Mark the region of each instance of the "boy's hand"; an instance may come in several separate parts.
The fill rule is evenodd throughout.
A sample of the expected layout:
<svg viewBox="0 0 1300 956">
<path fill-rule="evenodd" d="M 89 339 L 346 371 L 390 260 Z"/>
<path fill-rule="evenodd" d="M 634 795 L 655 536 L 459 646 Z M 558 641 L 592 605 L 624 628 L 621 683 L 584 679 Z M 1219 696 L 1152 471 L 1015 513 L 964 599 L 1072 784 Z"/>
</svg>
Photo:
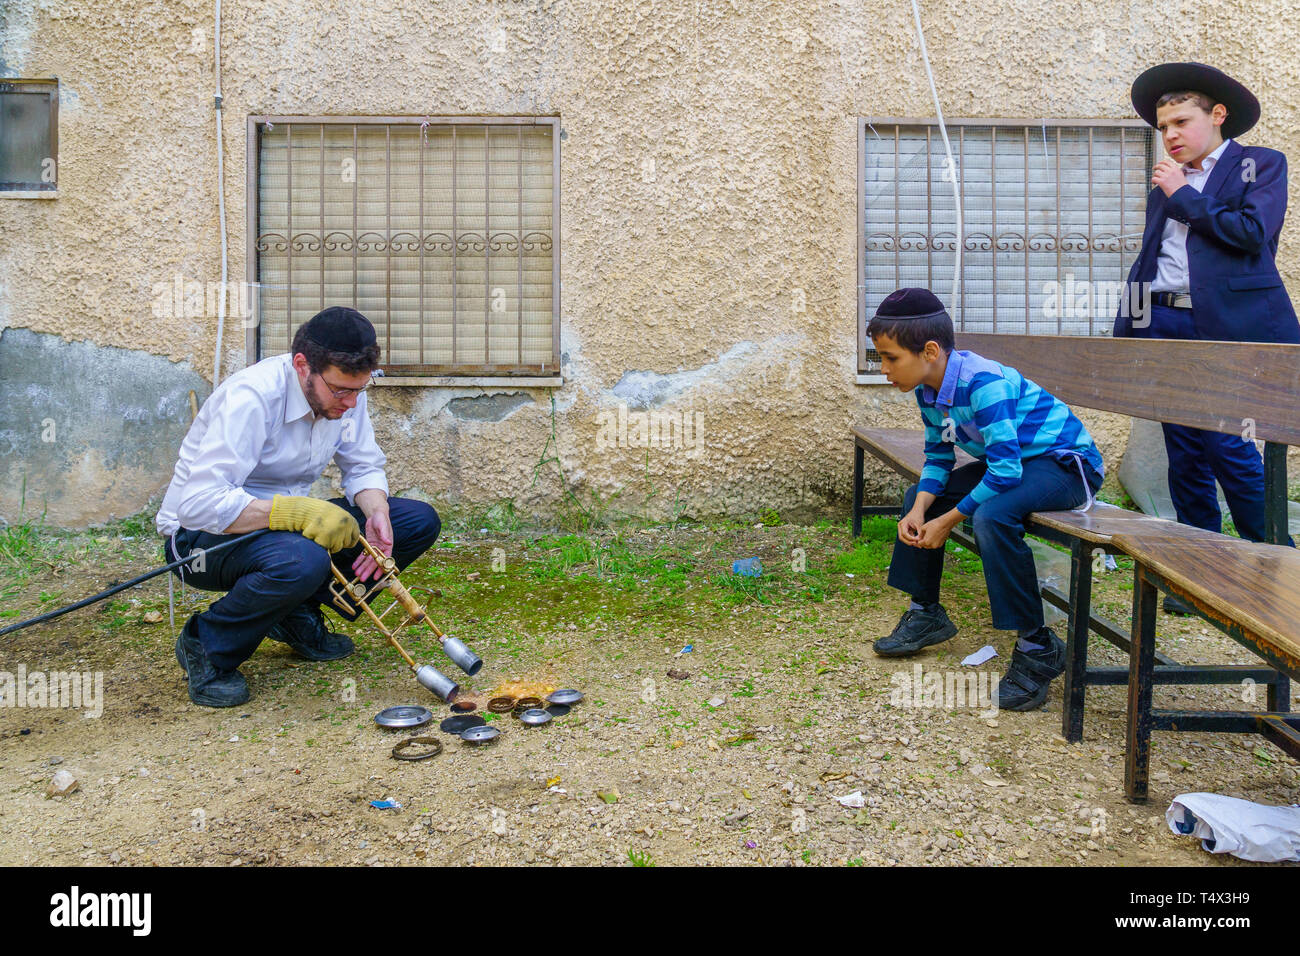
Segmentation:
<svg viewBox="0 0 1300 956">
<path fill-rule="evenodd" d="M 917 547 L 928 549 L 942 548 L 952 529 L 952 525 L 947 522 L 945 518 L 941 517 L 928 522 L 921 528 L 919 540 L 915 543 Z"/>
<path fill-rule="evenodd" d="M 921 530 L 925 523 L 924 511 L 913 509 L 898 522 L 898 537 L 903 543 L 914 546 L 918 546 Z"/>
<path fill-rule="evenodd" d="M 917 547 L 929 549 L 937 549 L 943 547 L 953 528 L 963 520 L 963 516 L 955 509 L 926 523 L 920 529 L 919 539 L 914 543 Z"/>
<path fill-rule="evenodd" d="M 1152 184 L 1159 187 L 1168 198 L 1170 196 L 1188 182 L 1180 164 L 1171 159 L 1167 158 L 1158 162 L 1153 171 Z"/>
</svg>

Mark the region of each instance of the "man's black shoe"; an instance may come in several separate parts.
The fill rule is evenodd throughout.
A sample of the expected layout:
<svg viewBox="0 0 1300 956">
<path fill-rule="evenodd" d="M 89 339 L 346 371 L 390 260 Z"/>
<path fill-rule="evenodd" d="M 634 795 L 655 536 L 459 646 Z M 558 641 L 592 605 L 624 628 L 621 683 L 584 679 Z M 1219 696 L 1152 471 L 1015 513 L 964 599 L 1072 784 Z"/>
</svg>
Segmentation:
<svg viewBox="0 0 1300 956">
<path fill-rule="evenodd" d="M 209 707 L 231 707 L 246 703 L 250 698 L 250 692 L 246 681 L 238 670 L 228 671 L 219 670 L 211 661 L 203 650 L 195 629 L 196 616 L 192 616 L 186 623 L 177 639 L 175 651 L 178 662 L 187 675 L 189 696 L 194 703 Z"/>
<path fill-rule="evenodd" d="M 325 624 L 324 616 L 318 606 L 300 605 L 270 631 L 267 637 L 287 644 L 299 655 L 311 661 L 327 661 L 345 658 L 354 652 L 355 647 L 351 639 L 346 635 L 330 632 Z"/>
<path fill-rule="evenodd" d="M 1171 594 L 1166 594 L 1163 599 L 1162 608 L 1165 613 L 1180 615 L 1197 615 L 1198 613 L 1195 608 L 1179 596 Z"/>
<path fill-rule="evenodd" d="M 873 645 L 874 650 L 879 656 L 894 657 L 913 655 L 926 647 L 949 640 L 958 630 L 939 603 L 935 603 L 918 610 L 909 610 L 904 613 L 900 621 L 889 636 L 878 640 Z"/>
<path fill-rule="evenodd" d="M 1024 711 L 1040 708 L 1046 700 L 1051 680 L 1063 673 L 1066 662 L 1066 646 L 1050 629 L 1043 629 L 1048 641 L 1047 646 L 1031 651 L 1014 650 L 1008 670 L 997 686 L 998 708 L 1007 710 Z"/>
</svg>

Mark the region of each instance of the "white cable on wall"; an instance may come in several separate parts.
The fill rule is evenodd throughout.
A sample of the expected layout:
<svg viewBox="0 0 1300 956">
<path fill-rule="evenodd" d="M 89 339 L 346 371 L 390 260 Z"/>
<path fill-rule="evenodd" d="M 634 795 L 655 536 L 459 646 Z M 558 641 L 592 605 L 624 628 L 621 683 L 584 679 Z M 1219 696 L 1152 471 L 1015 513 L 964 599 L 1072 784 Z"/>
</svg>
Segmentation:
<svg viewBox="0 0 1300 956">
<path fill-rule="evenodd" d="M 954 195 L 956 223 L 954 272 L 950 308 L 955 315 L 960 300 L 959 293 L 963 245 L 963 231 L 962 208 L 959 184 L 959 178 L 948 137 L 941 107 L 928 57 L 917 0 L 911 0 L 922 58 L 934 102 L 936 113 L 948 164 L 947 168 L 952 181 Z"/>
<path fill-rule="evenodd" d="M 220 382 L 223 333 L 226 305 L 228 273 L 228 263 L 226 222 L 224 198 L 224 156 L 222 132 L 222 108 L 220 55 L 221 35 L 221 0 L 216 0 L 215 13 L 215 98 L 219 217 L 221 264 L 221 281 L 218 302 L 217 332 L 213 364 L 212 387 L 214 391 Z"/>
</svg>

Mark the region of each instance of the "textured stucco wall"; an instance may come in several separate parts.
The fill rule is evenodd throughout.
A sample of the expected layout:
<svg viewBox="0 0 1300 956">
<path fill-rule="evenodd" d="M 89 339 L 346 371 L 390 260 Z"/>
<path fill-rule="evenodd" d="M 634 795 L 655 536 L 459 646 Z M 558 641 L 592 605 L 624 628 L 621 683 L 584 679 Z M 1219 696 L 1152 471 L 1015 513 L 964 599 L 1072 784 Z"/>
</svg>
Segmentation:
<svg viewBox="0 0 1300 956">
<path fill-rule="evenodd" d="M 227 0 L 223 8 L 224 138 L 231 278 L 245 278 L 245 118 L 251 114 L 558 114 L 564 127 L 561 163 L 564 387 L 554 393 L 559 457 L 579 496 L 620 494 L 618 506 L 636 510 L 654 485 L 652 511 L 665 512 L 678 494 L 692 514 L 824 507 L 850 490 L 850 422 L 913 425 L 917 416 L 909 395 L 855 384 L 856 116 L 933 114 L 908 2 L 743 2 L 739 0 L 380 2 L 361 5 Z M 62 78 L 59 199 L 0 202 L 0 329 L 11 326 L 158 356 L 210 374 L 216 322 L 154 318 L 150 289 L 177 274 L 207 282 L 219 278 L 210 2 L 8 0 L 0 14 L 0 74 Z M 1122 118 L 1132 76 L 1161 59 L 1215 62 L 1253 87 L 1264 104 L 1264 121 L 1246 140 L 1298 154 L 1297 13 L 1284 2 L 1167 3 L 925 0 L 922 13 L 937 86 L 947 116 Z M 509 496 L 532 511 L 554 505 L 560 487 L 554 464 L 532 479 L 551 430 L 551 393 L 516 389 L 484 400 L 482 389 L 384 388 L 372 402 L 395 489 L 416 488 L 433 499 L 485 503 Z M 602 448 L 600 416 L 619 404 L 703 416 L 700 448 Z M 1126 420 L 1088 416 L 1113 469 L 1127 433 Z M 1292 290 L 1300 287 L 1295 227 L 1284 232 L 1280 261 Z M 226 329 L 227 371 L 244 363 L 242 331 L 234 321 Z M 158 482 L 140 479 L 136 499 L 142 508 Z M 54 520 L 85 519 L 52 501 Z M 654 182 L 643 181 L 644 159 L 654 159 Z M 806 312 L 794 312 L 796 288 L 806 296 Z M 69 501 L 92 489 L 68 486 Z"/>
<path fill-rule="evenodd" d="M 0 332 L 0 513 L 10 520 L 47 518 L 64 524 L 79 525 L 133 513 L 152 495 L 161 495 L 171 474 L 170 465 L 191 421 L 190 392 L 201 402 L 208 392 L 208 383 L 184 365 L 141 351 L 98 346 L 85 341 L 67 342 L 60 337 L 12 327 Z"/>
</svg>

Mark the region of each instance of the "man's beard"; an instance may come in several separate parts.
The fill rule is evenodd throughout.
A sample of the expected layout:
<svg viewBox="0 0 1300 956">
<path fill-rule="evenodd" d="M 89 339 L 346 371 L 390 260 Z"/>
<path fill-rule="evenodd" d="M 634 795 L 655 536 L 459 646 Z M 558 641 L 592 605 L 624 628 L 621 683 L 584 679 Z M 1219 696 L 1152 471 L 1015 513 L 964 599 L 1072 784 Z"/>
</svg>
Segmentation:
<svg viewBox="0 0 1300 956">
<path fill-rule="evenodd" d="M 316 397 L 314 383 L 317 377 L 315 373 L 310 373 L 304 393 L 306 399 L 313 414 L 318 418 L 330 418 L 325 408 Z"/>
</svg>

